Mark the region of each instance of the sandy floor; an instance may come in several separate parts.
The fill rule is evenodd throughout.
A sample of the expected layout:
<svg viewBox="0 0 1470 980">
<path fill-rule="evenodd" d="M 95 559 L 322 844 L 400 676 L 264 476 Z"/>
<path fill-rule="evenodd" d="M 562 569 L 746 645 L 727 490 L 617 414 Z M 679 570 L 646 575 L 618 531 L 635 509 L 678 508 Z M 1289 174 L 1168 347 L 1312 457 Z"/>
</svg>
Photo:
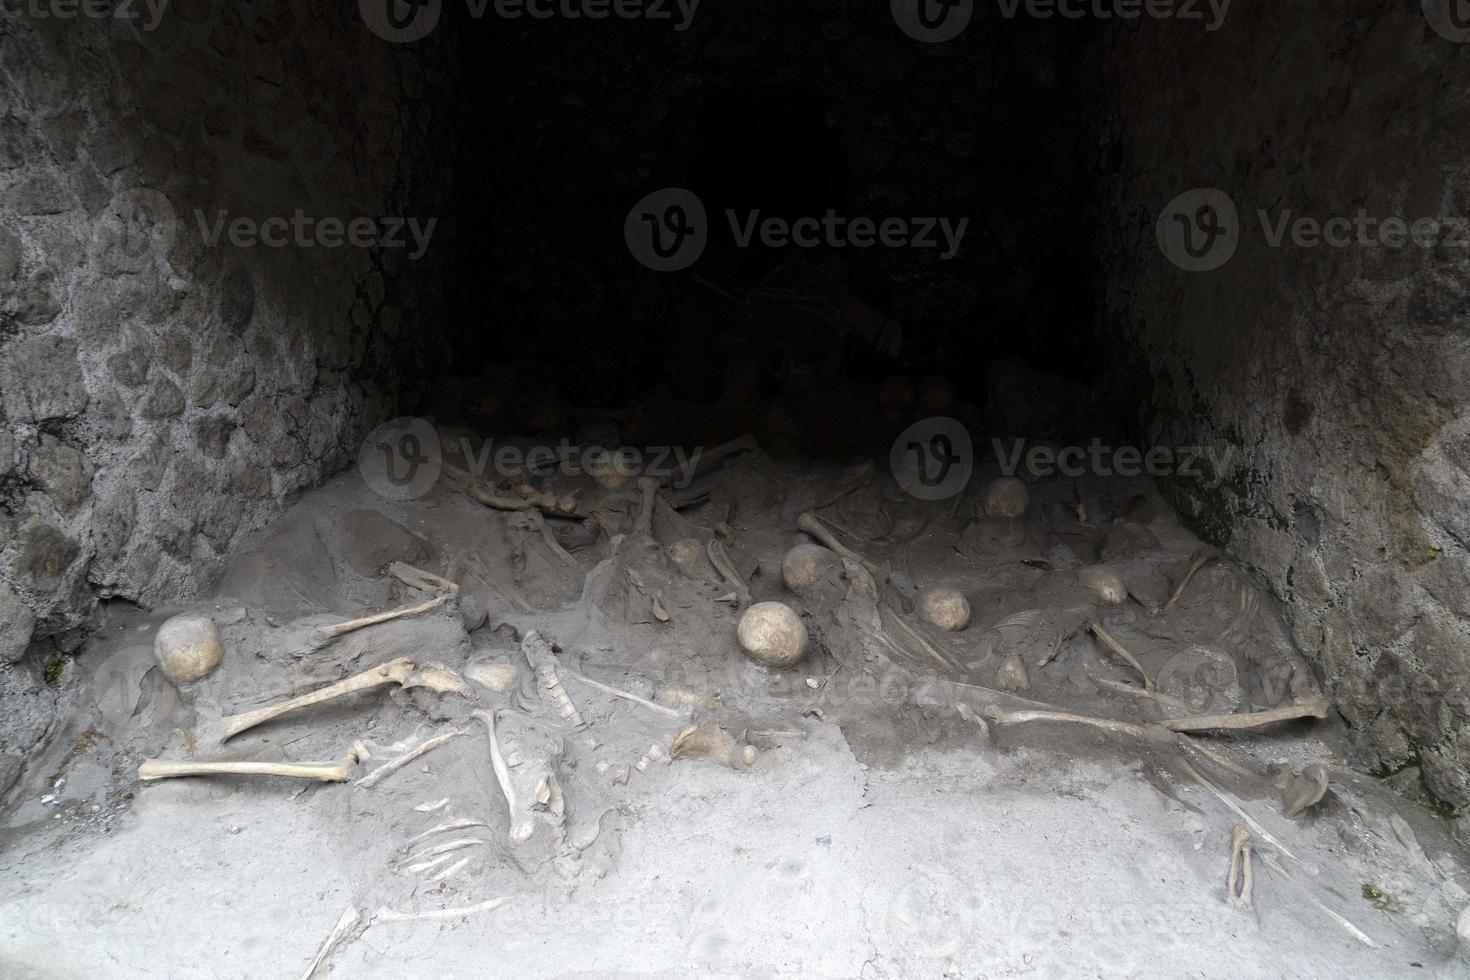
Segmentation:
<svg viewBox="0 0 1470 980">
<path fill-rule="evenodd" d="M 1088 714 L 1153 722 L 1151 705 L 1097 690 L 1088 677 L 1135 680 L 1083 633 L 1056 646 L 1054 626 L 1076 612 L 1075 569 L 1100 549 L 1124 570 L 1137 600 L 1123 607 L 1087 608 L 1160 675 L 1189 646 L 1216 637 L 1240 670 L 1225 696 L 1240 711 L 1263 707 L 1262 677 L 1292 654 L 1264 663 L 1253 652 L 1282 643 L 1268 601 L 1240 618 L 1243 572 L 1214 564 L 1169 617 L 1144 614 L 1150 588 L 1167 595 L 1197 545 L 1161 510 L 1137 512 L 1126 553 L 1115 532 L 1070 528 L 1062 488 L 1033 487 L 1033 520 L 1015 527 L 971 520 L 967 509 L 861 494 L 823 512 L 891 576 L 886 594 L 901 609 L 918 586 L 952 581 L 972 600 L 976 624 L 954 636 L 925 633 L 959 671 L 852 656 L 840 596 L 787 596 L 778 571 L 799 511 L 842 481 L 838 472 L 783 470 L 766 460 L 727 466 L 738 507 L 719 497 L 681 517 L 659 510 L 651 546 L 633 528 L 636 496 L 610 525 L 629 536 L 616 554 L 605 536 L 562 531 L 578 567 L 562 566 L 534 535 L 447 485 L 409 503 L 383 501 L 351 474 L 308 496 L 232 565 L 213 604 L 229 652 L 220 673 L 180 695 L 151 669 L 151 637 L 162 615 L 116 618 L 75 666 L 72 723 L 27 775 L 29 793 L 0 830 L 0 968 L 4 977 L 300 977 L 348 905 L 362 915 L 317 974 L 351 977 L 617 976 L 806 977 L 1324 977 L 1470 976 L 1454 955 L 1454 919 L 1470 900 L 1463 862 L 1436 819 L 1346 768 L 1332 720 L 1207 741 L 1251 778 L 1179 749 L 1050 723 L 994 727 L 989 735 L 966 715 L 1021 702 L 993 692 L 1001 646 L 1022 652 L 1033 677 L 1027 698 Z M 473 662 L 518 666 L 522 681 L 506 693 L 475 685 L 474 697 L 382 690 L 290 716 L 197 756 L 327 761 L 356 740 L 369 753 L 355 777 L 436 733 L 465 733 L 373 787 L 240 777 L 138 783 L 142 757 L 190 758 L 185 732 L 405 654 L 461 670 Z M 690 577 L 666 560 L 673 544 L 729 520 L 729 546 L 756 599 L 785 598 L 807 616 L 818 648 L 797 671 L 771 672 L 746 662 L 732 640 L 735 617 L 713 572 Z M 633 764 L 685 723 L 564 677 L 586 724 L 560 727 L 526 670 L 516 638 L 534 628 L 559 644 L 562 667 L 682 711 L 675 689 L 710 698 L 697 712 L 760 751 L 745 771 L 700 758 Z M 509 820 L 476 706 L 502 712 L 502 733 L 532 759 L 548 730 L 566 818 L 543 862 L 508 841 Z M 463 616 L 447 608 L 313 650 L 302 641 L 316 623 L 402 602 L 379 569 L 396 558 L 461 581 Z M 1294 821 L 1283 817 L 1269 771 L 1322 762 L 1333 780 L 1325 800 Z M 1231 831 L 1244 817 L 1256 822 L 1253 910 L 1225 904 Z M 467 837 L 464 858 L 409 873 L 424 845 Z M 658 623 L 645 596 L 613 574 L 623 562 L 665 601 L 672 622 Z M 1034 608 L 1036 638 L 989 628 Z M 1138 492 L 1132 487 L 1100 488 L 1094 515 Z M 411 839 L 452 818 L 472 824 L 410 845 Z M 1195 782 L 1182 763 L 1190 760 L 1230 803 Z M 394 912 L 442 916 L 394 922 Z"/>
</svg>

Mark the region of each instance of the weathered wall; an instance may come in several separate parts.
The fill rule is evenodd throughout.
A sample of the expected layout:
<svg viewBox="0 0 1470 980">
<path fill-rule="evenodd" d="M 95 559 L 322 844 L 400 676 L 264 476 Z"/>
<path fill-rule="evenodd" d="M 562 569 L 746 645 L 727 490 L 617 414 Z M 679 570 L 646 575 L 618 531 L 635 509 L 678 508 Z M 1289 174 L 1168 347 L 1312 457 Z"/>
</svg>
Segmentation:
<svg viewBox="0 0 1470 980">
<path fill-rule="evenodd" d="M 1321 667 L 1369 767 L 1391 772 L 1419 766 L 1425 786 L 1438 800 L 1470 813 L 1470 328 L 1466 304 L 1470 251 L 1462 243 L 1425 247 L 1269 247 L 1258 209 L 1316 216 L 1438 217 L 1470 215 L 1470 44 L 1456 43 L 1431 30 L 1416 1 L 1358 0 L 1327 5 L 1237 0 L 1220 32 L 1148 20 L 1110 33 L 1099 135 L 1100 199 L 1097 230 L 1106 281 L 1103 326 L 1118 351 L 1132 352 L 1116 368 L 1159 441 L 1237 447 L 1243 463 L 1217 492 L 1183 481 L 1172 488 L 1181 506 L 1205 531 L 1252 565 L 1294 609 L 1296 639 Z M 1240 210 L 1242 235 L 1237 254 L 1216 271 L 1187 272 L 1168 262 L 1155 240 L 1155 221 L 1174 196 L 1200 186 L 1228 192 Z"/>
<path fill-rule="evenodd" d="M 0 662 L 16 659 L 31 644 L 55 642 L 70 650 L 99 596 L 149 603 L 196 593 L 234 541 L 278 510 L 288 496 L 346 465 L 359 439 L 405 395 L 400 380 L 428 373 L 443 344 L 431 333 L 443 283 L 435 271 L 449 233 L 439 192 L 447 187 L 444 124 L 427 93 L 446 87 L 434 45 L 393 46 L 368 31 L 354 4 L 172 0 L 152 30 L 146 4 L 130 5 L 141 21 L 47 15 L 48 4 L 6 5 L 0 24 L 0 473 Z M 293 217 L 298 209 L 315 218 L 441 217 L 429 253 L 415 263 L 398 247 L 242 247 L 224 238 L 211 245 L 199 219 Z"/>
</svg>

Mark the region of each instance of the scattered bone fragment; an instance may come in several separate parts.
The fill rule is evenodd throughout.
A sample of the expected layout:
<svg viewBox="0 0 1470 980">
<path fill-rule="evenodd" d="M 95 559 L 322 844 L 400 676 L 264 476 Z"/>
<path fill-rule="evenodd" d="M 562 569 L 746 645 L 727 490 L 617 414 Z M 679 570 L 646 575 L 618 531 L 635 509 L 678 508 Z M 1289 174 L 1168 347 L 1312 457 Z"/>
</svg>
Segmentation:
<svg viewBox="0 0 1470 980">
<path fill-rule="evenodd" d="M 506 803 L 510 824 L 509 839 L 513 845 L 530 836 L 530 829 L 518 825 L 519 815 L 515 790 L 510 778 L 509 770 L 500 746 L 495 725 L 495 713 L 478 710 L 472 714 L 484 723 L 487 729 L 490 745 L 492 767 Z"/>
<path fill-rule="evenodd" d="M 640 494 L 640 505 L 635 528 L 635 532 L 646 538 L 651 538 L 653 533 L 653 518 L 657 499 L 657 495 L 660 485 L 659 481 L 650 477 L 641 477 L 638 482 Z"/>
<path fill-rule="evenodd" d="M 767 667 L 786 668 L 795 666 L 805 657 L 809 643 L 809 635 L 805 624 L 799 615 L 787 605 L 777 602 L 763 602 L 748 608 L 737 625 L 737 639 L 742 650 L 753 660 Z"/>
<path fill-rule="evenodd" d="M 782 560 L 782 578 L 785 585 L 793 594 L 802 595 L 835 578 L 840 571 L 840 563 L 836 554 L 826 547 L 809 543 L 798 545 L 789 550 Z"/>
<path fill-rule="evenodd" d="M 943 669 L 959 673 L 961 669 L 959 665 L 941 651 L 915 628 L 900 612 L 890 606 L 884 608 L 889 620 L 898 626 L 902 633 L 930 659 Z M 881 624 L 882 617 L 880 613 L 879 632 L 883 641 L 889 645 L 901 648 Z"/>
<path fill-rule="evenodd" d="M 200 731 L 198 740 L 202 742 L 213 741 L 222 743 L 245 731 L 289 713 L 356 693 L 391 684 L 402 685 L 412 674 L 416 665 L 408 659 L 398 659 L 378 666 L 316 691 L 274 706 L 223 718 L 208 732 Z"/>
<path fill-rule="evenodd" d="M 747 769 L 757 760 L 759 753 L 755 746 L 740 743 L 727 731 L 716 723 L 707 722 L 696 726 L 691 726 L 680 732 L 673 742 L 670 755 L 672 759 L 707 759 L 737 770 Z"/>
<path fill-rule="evenodd" d="M 430 859 L 426 861 L 422 861 L 409 865 L 402 869 L 402 873 L 409 876 L 420 876 L 434 871 L 456 860 L 456 854 L 448 853 Z"/>
<path fill-rule="evenodd" d="M 561 738 L 527 722 L 514 712 L 505 713 L 503 717 L 478 709 L 473 715 L 484 723 L 490 740 L 491 763 L 502 794 L 505 798 L 508 821 L 507 839 L 512 857 L 523 870 L 529 872 L 566 854 L 566 810 L 558 773 L 564 748 Z"/>
<path fill-rule="evenodd" d="M 798 529 L 814 538 L 841 559 L 859 564 L 875 579 L 886 578 L 879 568 L 839 542 L 833 533 L 810 511 L 798 516 Z"/>
<path fill-rule="evenodd" d="M 1329 908 L 1318 898 L 1308 886 L 1303 884 L 1285 870 L 1270 852 L 1262 852 L 1261 859 L 1269 867 L 1297 886 L 1312 903 L 1331 918 L 1357 940 L 1368 948 L 1377 950 L 1383 947 L 1364 932 L 1340 914 Z"/>
<path fill-rule="evenodd" d="M 437 748 L 464 735 L 464 731 L 452 731 L 427 740 L 417 747 L 386 763 L 358 781 L 356 785 L 362 788 L 371 788 L 388 776 L 396 772 Z"/>
<path fill-rule="evenodd" d="M 313 640 L 316 645 L 323 645 L 340 636 L 368 627 L 399 619 L 423 614 L 443 605 L 458 594 L 459 586 L 454 582 L 402 563 L 395 562 L 389 570 L 392 575 L 411 587 L 436 592 L 435 596 L 425 602 L 321 627 L 315 632 Z"/>
<path fill-rule="evenodd" d="M 707 546 L 707 555 L 712 566 L 716 569 L 731 592 L 729 596 L 724 597 L 724 602 L 733 599 L 737 609 L 744 609 L 750 605 L 751 597 L 748 586 L 733 564 L 723 546 L 718 540 L 712 539 Z"/>
<path fill-rule="evenodd" d="M 698 538 L 682 538 L 668 547 L 669 558 L 687 577 L 695 581 L 706 581 L 709 566 L 705 545 Z"/>
<path fill-rule="evenodd" d="M 990 734 L 989 727 L 985 720 L 975 713 L 969 705 L 963 702 L 958 702 L 954 705 L 956 711 L 961 718 L 979 728 L 982 735 L 988 739 Z"/>
<path fill-rule="evenodd" d="M 1031 681 L 1023 658 L 1018 654 L 1013 653 L 1007 657 L 999 670 L 997 682 L 1001 690 L 1013 693 L 1028 691 L 1031 687 Z"/>
<path fill-rule="evenodd" d="M 1090 625 L 1091 632 L 1102 642 L 1105 647 L 1136 670 L 1141 675 L 1146 690 L 1151 691 L 1156 690 L 1156 681 L 1133 655 L 1118 641 L 1113 637 L 1099 624 L 1095 622 Z"/>
<path fill-rule="evenodd" d="M 1107 565 L 1093 565 L 1082 568 L 1077 572 L 1078 580 L 1089 595 L 1099 602 L 1111 605 L 1121 605 L 1127 601 L 1128 593 L 1121 577 L 1115 569 Z"/>
<path fill-rule="evenodd" d="M 1227 879 L 1226 900 L 1231 907 L 1252 909 L 1252 851 L 1250 830 L 1245 825 L 1236 825 L 1232 833 L 1231 854 Z"/>
<path fill-rule="evenodd" d="M 360 922 L 361 916 L 354 906 L 349 904 L 341 914 L 336 924 L 303 975 L 301 980 L 311 980 L 336 947 Z"/>
<path fill-rule="evenodd" d="M 971 608 L 969 602 L 960 591 L 947 587 L 931 587 L 920 594 L 917 604 L 917 612 L 924 621 L 947 632 L 960 632 L 968 627 L 971 617 Z"/>
<path fill-rule="evenodd" d="M 430 837 L 453 830 L 464 829 L 471 827 L 482 827 L 487 825 L 482 821 L 472 818 L 456 818 L 436 825 L 412 838 L 403 845 L 404 850 L 409 850 L 415 844 Z"/>
<path fill-rule="evenodd" d="M 529 630 L 523 638 L 521 649 L 535 675 L 545 697 L 560 717 L 576 727 L 582 727 L 584 721 L 574 702 L 564 688 L 560 678 L 560 664 L 551 647 L 536 630 Z"/>
<path fill-rule="evenodd" d="M 289 777 L 329 782 L 344 782 L 349 779 L 351 770 L 358 760 L 358 751 L 353 747 L 337 762 L 268 763 L 241 761 L 175 761 L 148 759 L 139 766 L 138 774 L 140 779 L 147 781 L 193 776 L 234 775 L 256 775 Z"/>
<path fill-rule="evenodd" d="M 602 683 L 570 671 L 563 671 L 567 676 L 572 679 L 618 698 L 637 704 L 663 715 L 677 719 L 685 717 L 686 713 L 666 706 L 657 704 L 633 694 Z"/>
<path fill-rule="evenodd" d="M 1325 798 L 1329 783 L 1327 768 L 1319 763 L 1311 763 L 1295 774 L 1284 768 L 1272 782 L 1282 797 L 1284 814 L 1289 818 L 1295 818 Z"/>
<path fill-rule="evenodd" d="M 218 668 L 223 656 L 223 649 L 219 629 L 211 617 L 201 614 L 184 614 L 169 619 L 159 627 L 154 640 L 154 655 L 165 677 L 174 684 L 188 684 L 202 679 Z"/>
<path fill-rule="evenodd" d="M 1152 691 L 1129 684 L 1098 677 L 1089 677 L 1091 682 L 1101 688 L 1132 697 L 1149 700 L 1175 711 L 1194 711 L 1195 706 L 1184 700 L 1175 698 L 1157 691 Z"/>
<path fill-rule="evenodd" d="M 589 515 L 578 513 L 574 510 L 568 511 L 563 508 L 560 501 L 552 495 L 535 494 L 529 497 L 518 496 L 508 497 L 496 494 L 482 487 L 471 487 L 468 491 L 471 497 L 481 504 L 491 509 L 508 512 L 519 512 L 536 511 L 547 516 L 571 519 L 582 519 Z"/>
<path fill-rule="evenodd" d="M 467 664 L 463 671 L 463 676 L 476 685 L 497 693 L 503 693 L 516 685 L 518 673 L 513 664 L 487 661 L 478 661 Z"/>
<path fill-rule="evenodd" d="M 1156 726 L 1148 726 L 1057 711 L 1035 710 L 1007 711 L 998 707 L 993 706 L 986 711 L 985 716 L 992 726 L 1001 726 L 1034 722 L 1050 722 L 1083 725 L 1136 738 L 1162 740 L 1164 731 Z"/>
<path fill-rule="evenodd" d="M 686 482 L 691 482 L 722 466 L 727 459 L 740 454 L 759 451 L 760 447 L 753 435 L 747 434 L 727 443 L 702 451 L 693 462 L 692 470 L 679 474 Z M 676 477 L 673 473 L 663 478 L 663 485 L 670 485 Z"/>
<path fill-rule="evenodd" d="M 1024 482 L 1014 477 L 1002 477 L 993 481 L 987 489 L 982 506 L 985 514 L 993 518 L 1007 518 L 1014 519 L 1024 517 L 1029 507 L 1029 492 Z"/>
<path fill-rule="evenodd" d="M 1330 708 L 1328 700 L 1320 694 L 1313 694 L 1296 700 L 1290 705 L 1251 713 L 1196 716 L 1160 721 L 1161 726 L 1175 732 L 1233 731 L 1246 731 L 1255 730 L 1286 721 L 1326 718 Z"/>
<path fill-rule="evenodd" d="M 497 898 L 471 905 L 456 908 L 440 909 L 417 913 L 407 913 L 387 908 L 381 908 L 374 914 L 373 923 L 390 923 L 426 920 L 447 920 L 460 918 L 496 909 L 505 904 L 507 899 Z"/>
<path fill-rule="evenodd" d="M 646 772 L 651 766 L 660 761 L 669 759 L 673 742 L 677 736 L 670 734 L 657 741 L 653 742 L 636 763 L 634 768 L 640 772 Z"/>
<path fill-rule="evenodd" d="M 475 693 L 459 674 L 445 665 L 437 662 L 427 662 L 419 667 L 403 684 L 404 689 L 419 688 L 427 689 L 439 694 L 456 694 L 471 699 L 475 698 Z"/>
<path fill-rule="evenodd" d="M 1163 612 L 1169 612 L 1176 606 L 1193 579 L 1206 564 L 1218 557 L 1218 551 L 1209 546 L 1205 546 L 1195 552 L 1190 567 L 1164 607 Z"/>
<path fill-rule="evenodd" d="M 464 837 L 427 847 L 410 855 L 408 859 L 418 861 L 424 859 L 448 854 L 471 847 L 487 845 L 491 842 L 483 837 Z"/>
<path fill-rule="evenodd" d="M 451 799 L 446 797 L 438 801 L 430 802 L 418 805 L 413 808 L 416 812 L 425 813 L 433 813 L 449 805 Z"/>
</svg>

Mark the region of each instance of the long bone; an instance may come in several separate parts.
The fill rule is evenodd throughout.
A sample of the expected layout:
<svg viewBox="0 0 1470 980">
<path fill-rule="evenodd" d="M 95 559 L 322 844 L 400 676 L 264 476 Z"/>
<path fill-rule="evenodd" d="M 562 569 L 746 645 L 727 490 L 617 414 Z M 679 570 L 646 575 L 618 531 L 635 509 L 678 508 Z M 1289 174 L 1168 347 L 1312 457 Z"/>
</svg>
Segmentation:
<svg viewBox="0 0 1470 980">
<path fill-rule="evenodd" d="M 343 697 L 355 693 L 393 684 L 400 685 L 406 682 L 415 669 L 415 662 L 401 657 L 315 691 L 276 705 L 222 718 L 208 729 L 196 733 L 196 740 L 221 744 L 243 732 L 292 712 Z"/>
<path fill-rule="evenodd" d="M 359 751 L 355 746 L 338 762 L 273 763 L 242 761 L 176 761 L 149 759 L 140 764 L 138 773 L 140 780 L 149 781 L 191 776 L 232 775 L 257 775 L 290 777 L 330 782 L 344 782 L 349 779 L 351 770 L 359 758 Z"/>
</svg>

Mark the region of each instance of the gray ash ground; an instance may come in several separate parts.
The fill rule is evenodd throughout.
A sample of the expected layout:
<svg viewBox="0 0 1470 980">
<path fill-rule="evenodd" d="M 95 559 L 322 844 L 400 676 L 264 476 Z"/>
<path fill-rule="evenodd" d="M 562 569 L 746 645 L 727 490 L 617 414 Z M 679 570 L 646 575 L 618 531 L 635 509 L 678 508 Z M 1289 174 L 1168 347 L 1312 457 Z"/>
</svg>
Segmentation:
<svg viewBox="0 0 1470 980">
<path fill-rule="evenodd" d="M 482 507 L 451 477 L 414 501 L 378 497 L 354 472 L 309 493 L 233 561 L 208 609 L 223 629 L 225 662 L 209 679 L 178 692 L 153 669 L 152 636 L 165 614 L 116 614 L 65 678 L 70 718 L 26 776 L 25 797 L 0 830 L 0 970 L 6 977 L 248 977 L 301 975 L 348 905 L 362 915 L 317 975 L 419 977 L 916 977 L 1470 975 L 1455 951 L 1455 919 L 1467 904 L 1465 861 L 1439 819 L 1351 769 L 1336 718 L 1201 739 L 1236 770 L 1164 742 L 1145 742 L 1067 724 L 977 725 L 987 708 L 1027 704 L 1142 723 L 1159 720 L 1155 704 L 1099 687 L 1138 679 L 1086 631 L 1097 620 L 1170 691 L 1211 713 L 1255 711 L 1316 689 L 1272 600 L 1228 561 L 1206 564 L 1171 611 L 1157 616 L 1200 548 L 1143 480 L 1034 482 L 1026 519 L 987 519 L 977 507 L 985 473 L 966 497 L 929 504 L 909 497 L 883 472 L 832 504 L 854 470 L 786 463 L 753 453 L 708 476 L 710 499 L 689 509 L 655 508 L 651 539 L 637 533 L 638 488 L 606 491 L 582 477 L 540 481 L 602 521 L 551 522 L 577 567 L 562 563 L 521 517 Z M 803 541 L 796 518 L 814 505 L 842 541 L 883 570 L 883 622 L 909 613 L 920 589 L 943 584 L 962 590 L 974 610 L 971 627 L 953 635 L 918 627 L 939 658 L 906 641 L 880 655 L 853 629 L 841 576 L 801 597 L 781 583 L 781 557 Z M 222 714 L 251 710 L 403 656 L 452 667 L 514 665 L 519 678 L 506 692 L 475 684 L 473 698 L 385 688 L 286 716 L 211 749 L 188 736 Z M 796 670 L 768 671 L 741 654 L 726 586 L 708 564 L 673 562 L 674 543 L 721 539 L 757 600 L 785 601 L 805 616 L 814 649 Z M 355 778 L 430 736 L 465 732 L 372 788 L 265 777 L 190 778 L 142 785 L 135 774 L 144 757 L 335 761 L 355 742 L 368 750 Z M 524 766 L 539 758 L 557 775 L 566 819 L 556 841 L 515 845 L 478 708 L 499 712 L 501 734 Z M 457 603 L 311 648 L 314 626 L 421 598 L 383 571 L 398 560 L 459 582 Z M 575 673 L 715 724 L 760 753 L 747 769 L 700 758 L 641 760 L 689 723 L 582 683 Z M 1242 818 L 1188 774 L 1186 760 L 1259 823 L 1253 910 L 1231 909 L 1224 899 L 1232 829 Z M 544 700 L 518 647 L 531 629 L 554 643 L 584 725 L 574 731 Z M 1270 777 L 1315 762 L 1328 767 L 1329 793 L 1303 816 L 1287 820 Z M 1118 569 L 1134 598 L 1101 606 L 1077 583 L 1077 569 L 1103 560 Z M 990 690 L 1010 654 L 1025 660 L 1032 687 L 1017 697 Z M 425 843 L 475 839 L 426 870 L 413 870 Z M 409 846 L 411 839 L 450 819 L 472 824 Z M 670 621 L 655 617 L 650 595 L 660 596 Z"/>
</svg>

